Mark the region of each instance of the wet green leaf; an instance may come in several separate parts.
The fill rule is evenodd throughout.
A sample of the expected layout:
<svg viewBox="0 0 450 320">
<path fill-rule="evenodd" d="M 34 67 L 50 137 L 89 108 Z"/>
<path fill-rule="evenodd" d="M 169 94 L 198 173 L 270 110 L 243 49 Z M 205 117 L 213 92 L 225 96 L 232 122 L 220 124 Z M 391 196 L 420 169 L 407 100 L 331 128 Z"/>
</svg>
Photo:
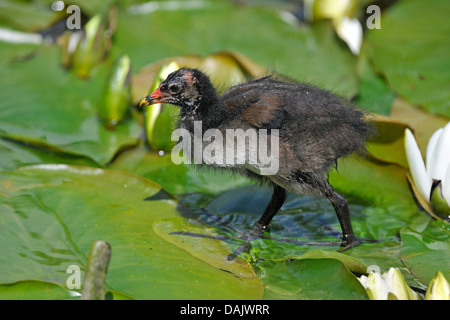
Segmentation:
<svg viewBox="0 0 450 320">
<path fill-rule="evenodd" d="M 367 45 L 363 44 L 357 66 L 357 70 L 359 77 L 359 90 L 356 101 L 356 105 L 374 113 L 386 115 L 389 115 L 395 96 L 395 94 L 391 91 L 386 82 L 381 76 L 374 71 L 367 54 Z"/>
<path fill-rule="evenodd" d="M 154 222 L 153 228 L 156 234 L 166 241 L 175 245 L 215 268 L 233 273 L 236 277 L 241 278 L 252 279 L 256 278 L 252 268 L 246 261 L 239 259 L 227 260 L 227 258 L 232 252 L 229 246 L 224 242 L 220 240 L 209 238 L 201 238 L 202 235 L 207 236 L 218 236 L 214 228 L 203 226 L 205 225 L 195 225 L 187 223 L 184 219 L 163 219 Z M 178 234 L 182 232 L 191 235 Z"/>
<path fill-rule="evenodd" d="M 109 168 L 127 171 L 131 172 L 149 179 L 159 184 L 166 190 L 174 194 L 188 193 L 211 194 L 215 194 L 250 183 L 244 178 L 221 172 L 205 169 L 200 169 L 193 165 L 187 165 L 183 164 L 177 165 L 173 163 L 169 152 L 161 156 L 145 147 L 141 144 L 139 148 L 127 151 L 118 156 Z"/>
<path fill-rule="evenodd" d="M 265 288 L 265 299 L 297 299 L 336 300 L 343 299 L 347 300 L 362 299 L 367 299 L 367 295 L 364 289 L 354 275 L 350 273 L 346 267 L 339 261 L 334 259 L 302 259 L 290 262 L 271 262 L 262 263 L 263 270 L 260 275 L 263 280 Z"/>
<path fill-rule="evenodd" d="M 330 171 L 330 181 L 333 186 L 345 194 L 350 194 L 370 202 L 375 205 L 383 207 L 387 205 L 392 205 L 405 206 L 405 209 L 411 210 L 416 207 L 407 182 L 406 177 L 407 169 L 399 165 L 385 162 L 374 159 L 358 159 L 348 158 L 338 161 L 337 170 Z"/>
<path fill-rule="evenodd" d="M 1 138 L 0 141 L 0 170 L 3 171 L 12 170 L 20 167 L 32 165 L 58 163 L 65 164 L 84 165 L 94 167 L 100 167 L 102 166 L 89 158 L 81 155 L 77 155 L 65 152 L 56 148 L 47 148 L 46 146 L 37 144 L 28 144 L 24 142 Z"/>
<path fill-rule="evenodd" d="M 288 258 L 291 259 L 334 259 L 338 260 L 344 264 L 350 271 L 357 272 L 363 274 L 367 272 L 367 266 L 363 263 L 355 258 L 352 257 L 345 254 L 339 253 L 339 252 L 316 249 L 317 250 L 312 250 L 307 252 L 302 255 Z"/>
<path fill-rule="evenodd" d="M 37 3 L 37 0 L 32 4 L 20 1 L 3 0 L 1 4 L 0 17 L 0 24 L 3 24 L 18 30 L 29 32 L 36 32 L 51 26 L 64 16 L 65 11 L 54 11 L 51 6 L 51 2 L 45 3 Z"/>
<path fill-rule="evenodd" d="M 418 227 L 409 227 L 402 230 L 401 233 L 402 245 L 400 253 L 403 262 L 408 269 L 418 279 L 416 280 L 425 285 L 429 284 L 435 274 L 439 271 L 448 279 L 450 276 L 450 230 L 449 223 L 442 221 L 433 221 L 427 225 Z"/>
<path fill-rule="evenodd" d="M 78 292 L 69 290 L 58 285 L 52 283 L 37 281 L 24 281 L 11 284 L 0 284 L 0 299 L 5 300 L 60 300 L 77 299 L 80 295 Z"/>
<path fill-rule="evenodd" d="M 244 279 L 216 268 L 161 238 L 153 232 L 153 224 L 161 219 L 178 221 L 187 211 L 172 197 L 152 182 L 124 172 L 60 165 L 48 165 L 25 168 L 2 174 L 0 180 L 0 209 L 2 213 L 0 220 L 0 237 L 2 242 L 11 244 L 2 250 L 0 257 L 0 284 L 7 284 L 32 280 L 49 282 L 64 287 L 68 276 L 66 272 L 69 265 L 77 265 L 84 272 L 90 247 L 93 240 L 101 239 L 111 244 L 112 256 L 107 275 L 106 289 L 124 295 L 135 298 L 160 299 L 253 299 L 262 297 L 262 287 L 259 279 Z"/>
</svg>

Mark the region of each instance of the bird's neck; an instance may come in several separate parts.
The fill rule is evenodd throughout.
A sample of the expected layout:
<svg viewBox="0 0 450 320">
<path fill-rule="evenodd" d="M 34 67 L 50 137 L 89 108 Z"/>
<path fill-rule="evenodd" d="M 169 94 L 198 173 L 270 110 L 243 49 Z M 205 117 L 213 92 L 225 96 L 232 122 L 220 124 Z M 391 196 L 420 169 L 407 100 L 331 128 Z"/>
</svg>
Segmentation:
<svg viewBox="0 0 450 320">
<path fill-rule="evenodd" d="M 216 128 L 221 123 L 223 112 L 223 101 L 216 91 L 212 84 L 209 84 L 209 86 L 203 89 L 198 99 L 194 102 L 192 106 L 188 106 L 188 108 L 181 108 L 180 114 L 179 127 L 184 128 L 193 133 L 194 128 L 194 121 L 201 121 L 203 132 L 211 128 Z"/>
</svg>

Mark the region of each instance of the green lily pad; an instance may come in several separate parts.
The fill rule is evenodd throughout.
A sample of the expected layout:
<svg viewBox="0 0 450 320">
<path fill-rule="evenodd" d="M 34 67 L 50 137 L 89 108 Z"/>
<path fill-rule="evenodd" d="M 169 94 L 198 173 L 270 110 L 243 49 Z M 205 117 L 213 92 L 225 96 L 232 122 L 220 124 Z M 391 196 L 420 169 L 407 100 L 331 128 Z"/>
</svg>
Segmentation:
<svg viewBox="0 0 450 320">
<path fill-rule="evenodd" d="M 428 285 L 435 274 L 440 270 L 446 278 L 450 278 L 450 224 L 443 221 L 433 221 L 424 227 L 418 228 L 409 227 L 402 230 L 401 235 L 402 245 L 400 253 L 403 262 L 408 269 L 417 279 L 421 284 Z"/>
<path fill-rule="evenodd" d="M 106 289 L 122 296 L 144 299 L 254 299 L 262 297 L 262 283 L 248 271 L 246 278 L 240 278 L 231 273 L 214 267 L 155 234 L 152 226 L 162 219 L 176 221 L 189 214 L 176 200 L 151 181 L 124 172 L 63 165 L 40 165 L 2 173 L 0 180 L 0 241 L 10 244 L 4 247 L 0 256 L 0 284 L 4 285 L 27 281 L 47 282 L 66 289 L 67 270 L 70 265 L 78 265 L 84 274 L 90 246 L 93 240 L 100 239 L 109 243 L 112 249 L 112 256 L 107 275 Z M 207 245 L 218 254 L 223 252 L 218 241 L 218 250 L 212 249 L 214 242 Z M 199 247 L 203 239 L 198 237 Z M 0 290 L 9 290 L 3 285 Z M 228 271 L 234 267 L 229 264 Z"/>
<path fill-rule="evenodd" d="M 24 281 L 11 284 L 0 285 L 0 299 L 5 300 L 61 300 L 76 299 L 81 295 L 78 292 L 69 290 L 55 284 L 38 281 Z"/>
<path fill-rule="evenodd" d="M 350 271 L 357 272 L 363 274 L 367 273 L 367 266 L 363 263 L 355 258 L 338 252 L 317 249 L 313 250 L 307 252 L 300 256 L 290 257 L 290 259 L 334 259 L 338 260 L 344 264 Z"/>
<path fill-rule="evenodd" d="M 354 275 L 350 273 L 346 267 L 339 261 L 335 259 L 302 259 L 289 262 L 280 262 L 268 261 L 260 265 L 263 270 L 260 274 L 263 280 L 265 288 L 265 299 L 304 299 L 327 300 L 337 300 L 341 299 L 348 300 L 360 300 L 367 299 L 367 295 L 364 289 Z"/>
<path fill-rule="evenodd" d="M 97 163 L 90 158 L 80 155 L 75 155 L 70 153 L 66 153 L 54 147 L 46 148 L 43 146 L 27 144 L 23 142 L 2 138 L 0 138 L 0 170 L 3 171 L 11 170 L 25 166 L 41 164 L 49 164 L 56 163 L 65 164 L 84 165 L 94 167 L 101 167 L 101 165 Z"/>
<path fill-rule="evenodd" d="M 66 11 L 56 11 L 52 10 L 51 2 L 44 3 L 35 1 L 32 5 L 19 1 L 4 0 L 1 4 L 0 17 L 0 23 L 22 31 L 32 32 L 36 32 L 49 27 L 63 17 Z"/>
<path fill-rule="evenodd" d="M 364 41 L 363 44 L 357 66 L 357 70 L 359 75 L 359 90 L 356 101 L 355 101 L 358 106 L 364 108 L 364 109 L 377 114 L 389 115 L 393 101 L 394 101 L 395 95 L 390 89 L 382 77 L 374 71 L 369 59 L 367 52 L 367 46 Z"/>
<path fill-rule="evenodd" d="M 345 194 L 350 194 L 364 200 L 369 201 L 375 205 L 383 207 L 387 205 L 404 206 L 408 210 L 413 210 L 417 207 L 411 194 L 406 178 L 407 168 L 393 163 L 389 163 L 375 159 L 360 159 L 349 158 L 338 161 L 337 170 L 331 170 L 329 177 L 330 181 L 333 186 Z"/>
<path fill-rule="evenodd" d="M 441 90 L 449 85 L 448 71 L 450 67 L 450 44 L 448 18 L 450 10 L 447 0 L 438 0 L 431 3 L 420 0 L 411 0 L 409 1 L 400 1 L 390 8 L 384 11 L 381 17 L 381 28 L 369 30 L 367 37 L 370 58 L 374 65 L 376 71 L 382 74 L 386 77 L 391 89 L 406 98 L 410 103 L 420 105 L 430 112 L 450 117 L 450 99 L 449 90 Z"/>
<path fill-rule="evenodd" d="M 200 170 L 194 165 L 181 164 L 177 165 L 173 163 L 169 152 L 161 156 L 156 153 L 151 151 L 142 144 L 139 147 L 122 153 L 108 167 L 114 169 L 128 171 L 154 181 L 159 184 L 166 190 L 173 194 L 191 193 L 212 194 L 216 194 L 223 191 L 241 186 L 249 183 L 246 179 L 221 172 L 216 172 L 213 170 Z"/>
<path fill-rule="evenodd" d="M 230 272 L 234 274 L 239 278 L 244 278 L 253 279 L 256 277 L 251 266 L 246 261 L 239 259 L 227 260 L 227 258 L 232 252 L 230 248 L 225 242 L 216 239 L 204 237 L 201 242 L 197 239 L 202 236 L 217 236 L 215 229 L 211 227 L 206 227 L 203 225 L 195 225 L 186 223 L 185 220 L 181 219 L 164 219 L 156 221 L 153 226 L 155 233 L 163 239 L 192 254 L 192 255 L 218 269 Z M 181 233 L 190 233 L 190 235 L 180 234 Z"/>
</svg>

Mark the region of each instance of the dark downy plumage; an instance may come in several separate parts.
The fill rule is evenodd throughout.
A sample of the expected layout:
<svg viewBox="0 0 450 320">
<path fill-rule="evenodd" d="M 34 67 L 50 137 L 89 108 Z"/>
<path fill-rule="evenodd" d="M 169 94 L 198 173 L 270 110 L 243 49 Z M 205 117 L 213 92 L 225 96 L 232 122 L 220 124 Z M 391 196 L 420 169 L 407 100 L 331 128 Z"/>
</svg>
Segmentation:
<svg viewBox="0 0 450 320">
<path fill-rule="evenodd" d="M 364 153 L 366 139 L 373 133 L 373 128 L 365 118 L 365 113 L 352 107 L 348 103 L 329 92 L 307 84 L 282 81 L 270 76 L 250 81 L 233 87 L 219 97 L 208 76 L 196 69 L 183 68 L 170 74 L 157 90 L 143 100 L 140 106 L 158 103 L 170 103 L 181 107 L 178 126 L 193 133 L 194 121 L 202 121 L 203 132 L 214 127 L 224 133 L 226 129 L 258 129 L 279 129 L 279 171 L 273 175 L 259 175 L 256 170 L 247 166 L 217 166 L 223 169 L 236 171 L 260 182 L 273 186 L 274 190 L 271 200 L 260 219 L 250 232 L 249 235 L 260 235 L 281 207 L 286 198 L 286 190 L 293 192 L 324 196 L 330 200 L 335 210 L 342 229 L 342 251 L 352 247 L 362 242 L 353 234 L 348 207 L 345 199 L 334 190 L 327 180 L 327 173 L 332 166 L 336 164 L 337 159 L 356 153 Z M 235 253 L 250 249 L 249 241 Z"/>
</svg>

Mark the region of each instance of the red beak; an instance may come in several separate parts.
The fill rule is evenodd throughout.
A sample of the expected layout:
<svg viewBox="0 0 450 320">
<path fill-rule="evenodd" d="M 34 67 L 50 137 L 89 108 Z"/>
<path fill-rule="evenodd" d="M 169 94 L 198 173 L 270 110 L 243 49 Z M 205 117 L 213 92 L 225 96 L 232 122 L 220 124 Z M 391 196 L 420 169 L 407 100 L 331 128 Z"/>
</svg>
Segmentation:
<svg viewBox="0 0 450 320">
<path fill-rule="evenodd" d="M 158 103 L 162 103 L 164 102 L 166 97 L 160 92 L 161 84 L 156 90 L 146 97 L 140 102 L 139 107 L 142 107 Z"/>
</svg>

